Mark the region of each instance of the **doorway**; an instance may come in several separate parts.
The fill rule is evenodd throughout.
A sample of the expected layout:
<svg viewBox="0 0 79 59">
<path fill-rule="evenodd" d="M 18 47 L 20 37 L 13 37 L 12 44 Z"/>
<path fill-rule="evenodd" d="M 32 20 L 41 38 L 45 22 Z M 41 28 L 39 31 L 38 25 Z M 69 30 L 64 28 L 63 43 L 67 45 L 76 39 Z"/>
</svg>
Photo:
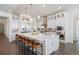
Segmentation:
<svg viewBox="0 0 79 59">
<path fill-rule="evenodd" d="M 79 41 L 79 16 L 75 16 L 73 22 L 73 33 L 74 41 Z"/>
<path fill-rule="evenodd" d="M 0 23 L 0 35 L 4 34 L 4 24 L 2 23 Z"/>
</svg>

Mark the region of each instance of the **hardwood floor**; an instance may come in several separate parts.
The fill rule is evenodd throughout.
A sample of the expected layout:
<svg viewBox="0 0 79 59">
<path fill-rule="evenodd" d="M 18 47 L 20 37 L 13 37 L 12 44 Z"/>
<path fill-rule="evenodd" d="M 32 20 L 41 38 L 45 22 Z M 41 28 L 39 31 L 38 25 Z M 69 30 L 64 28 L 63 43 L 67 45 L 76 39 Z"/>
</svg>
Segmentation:
<svg viewBox="0 0 79 59">
<path fill-rule="evenodd" d="M 3 35 L 0 35 L 0 55 L 37 55 L 35 53 L 28 49 L 27 48 L 24 54 L 24 51 L 22 49 L 17 46 L 16 46 L 15 42 L 12 42 L 10 43 L 7 37 Z M 59 50 L 54 53 L 50 54 L 53 55 L 79 55 L 79 41 L 75 42 L 74 43 L 74 44 L 67 43 L 67 44 L 60 43 L 60 47 Z"/>
<path fill-rule="evenodd" d="M 68 43 L 66 44 L 60 43 L 60 47 L 58 51 L 52 54 L 57 55 L 79 55 L 79 41 L 76 42 L 72 43 L 74 44 Z"/>
<path fill-rule="evenodd" d="M 10 43 L 8 38 L 6 36 L 2 35 L 0 35 L 0 55 L 37 55 L 35 53 L 28 49 L 27 48 L 25 52 L 20 48 L 17 46 L 16 46 L 15 42 L 12 42 Z"/>
</svg>

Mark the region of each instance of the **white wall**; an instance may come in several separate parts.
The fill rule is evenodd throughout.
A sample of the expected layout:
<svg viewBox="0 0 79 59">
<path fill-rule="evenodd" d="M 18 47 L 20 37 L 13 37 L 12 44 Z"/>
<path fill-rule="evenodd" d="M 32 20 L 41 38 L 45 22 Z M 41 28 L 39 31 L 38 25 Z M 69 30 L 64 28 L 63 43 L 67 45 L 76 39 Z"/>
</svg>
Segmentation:
<svg viewBox="0 0 79 59">
<path fill-rule="evenodd" d="M 10 15 L 8 12 L 0 11 L 0 16 L 9 17 Z"/>
<path fill-rule="evenodd" d="M 69 16 L 69 21 L 70 21 L 69 23 L 71 24 L 69 25 L 69 30 L 73 32 L 71 32 L 71 36 L 70 37 L 72 37 L 73 40 L 76 40 L 76 27 L 75 26 L 76 19 L 75 19 L 76 16 L 79 16 L 79 8 L 73 9 L 68 11 L 68 13 L 69 15 L 68 16 Z M 71 21 L 70 21 L 71 20 Z"/>
<path fill-rule="evenodd" d="M 64 42 L 69 43 L 73 43 L 73 19 L 72 21 L 71 16 L 69 12 L 67 10 L 65 13 L 65 37 L 66 41 Z"/>
</svg>

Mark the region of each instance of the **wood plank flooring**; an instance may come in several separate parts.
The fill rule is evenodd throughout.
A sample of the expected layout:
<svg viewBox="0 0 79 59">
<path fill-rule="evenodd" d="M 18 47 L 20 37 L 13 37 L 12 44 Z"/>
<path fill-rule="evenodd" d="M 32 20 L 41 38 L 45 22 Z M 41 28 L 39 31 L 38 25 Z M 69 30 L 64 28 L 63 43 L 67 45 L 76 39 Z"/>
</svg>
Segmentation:
<svg viewBox="0 0 79 59">
<path fill-rule="evenodd" d="M 60 47 L 58 51 L 52 54 L 57 55 L 79 55 L 79 41 L 74 42 L 73 44 L 69 43 L 65 44 L 64 43 L 60 43 Z"/>
<path fill-rule="evenodd" d="M 27 48 L 25 52 L 14 43 L 16 42 L 12 42 L 10 43 L 8 38 L 5 36 L 4 35 L 0 35 L 0 55 L 37 55 L 35 53 L 28 49 Z"/>
</svg>

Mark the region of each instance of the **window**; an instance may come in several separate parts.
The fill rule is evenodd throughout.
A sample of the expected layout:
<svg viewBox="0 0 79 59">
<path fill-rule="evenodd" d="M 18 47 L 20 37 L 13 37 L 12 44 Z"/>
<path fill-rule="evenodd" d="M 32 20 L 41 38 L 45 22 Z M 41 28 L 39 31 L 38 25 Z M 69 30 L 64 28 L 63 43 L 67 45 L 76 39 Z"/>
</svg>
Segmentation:
<svg viewBox="0 0 79 59">
<path fill-rule="evenodd" d="M 51 20 L 53 20 L 53 16 L 51 16 Z"/>
<path fill-rule="evenodd" d="M 61 14 L 61 17 L 64 17 L 64 14 Z"/>
<path fill-rule="evenodd" d="M 57 18 L 61 17 L 59 16 L 61 15 L 57 15 Z"/>
<path fill-rule="evenodd" d="M 56 16 L 54 16 L 54 19 L 56 19 Z"/>
</svg>

